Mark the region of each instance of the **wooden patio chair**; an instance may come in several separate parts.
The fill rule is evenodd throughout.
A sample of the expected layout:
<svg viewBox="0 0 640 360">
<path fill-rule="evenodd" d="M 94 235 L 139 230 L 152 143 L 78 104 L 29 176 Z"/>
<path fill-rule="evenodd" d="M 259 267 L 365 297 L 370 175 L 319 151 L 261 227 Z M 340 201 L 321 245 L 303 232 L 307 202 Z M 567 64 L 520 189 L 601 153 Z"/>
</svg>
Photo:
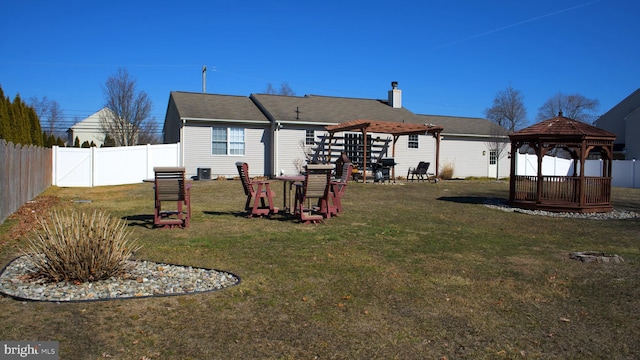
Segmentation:
<svg viewBox="0 0 640 360">
<path fill-rule="evenodd" d="M 345 191 L 347 184 L 352 172 L 353 168 L 353 164 L 349 162 L 343 164 L 340 179 L 330 181 L 329 192 L 328 196 L 330 201 L 328 203 L 328 210 L 330 215 L 333 216 L 343 212 L 342 206 L 341 199 Z"/>
<path fill-rule="evenodd" d="M 279 209 L 274 206 L 274 201 L 275 193 L 271 190 L 269 181 L 263 181 L 251 180 L 249 177 L 248 164 L 245 162 L 237 162 L 236 165 L 243 186 L 244 192 L 247 197 L 245 207 L 245 211 L 249 212 L 248 217 L 259 216 L 270 216 L 273 214 L 278 213 Z"/>
<path fill-rule="evenodd" d="M 306 168 L 305 180 L 301 184 L 297 184 L 295 197 L 294 214 L 304 223 L 313 223 L 322 222 L 324 218 L 329 218 L 331 215 L 329 210 L 328 201 L 329 186 L 333 165 L 309 164 Z M 310 203 L 317 203 L 318 207 L 310 207 Z"/>
<path fill-rule="evenodd" d="M 412 183 L 414 180 L 421 181 L 426 181 L 429 179 L 428 174 L 428 170 L 430 163 L 428 162 L 420 161 L 418 165 L 414 168 L 410 167 L 407 174 L 407 180 L 410 180 Z"/>
<path fill-rule="evenodd" d="M 154 217 L 154 226 L 159 226 L 167 228 L 177 227 L 181 227 L 185 228 L 189 226 L 191 214 L 190 191 L 190 185 L 185 182 L 185 167 L 154 167 L 155 176 L 154 181 L 155 202 Z M 170 211 L 163 210 L 163 203 L 168 202 L 176 202 L 175 210 L 171 209 Z"/>
</svg>

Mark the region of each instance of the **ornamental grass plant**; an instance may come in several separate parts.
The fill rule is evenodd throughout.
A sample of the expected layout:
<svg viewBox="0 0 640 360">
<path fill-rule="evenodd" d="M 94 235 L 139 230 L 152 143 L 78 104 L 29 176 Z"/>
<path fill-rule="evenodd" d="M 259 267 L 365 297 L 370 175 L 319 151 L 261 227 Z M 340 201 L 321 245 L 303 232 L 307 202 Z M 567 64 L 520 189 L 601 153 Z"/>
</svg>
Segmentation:
<svg viewBox="0 0 640 360">
<path fill-rule="evenodd" d="M 127 228 L 126 222 L 109 215 L 105 212 L 98 211 L 88 212 L 72 210 L 62 211 L 53 210 L 50 215 L 49 219 L 39 219 L 33 236 L 29 241 L 28 250 L 24 252 L 32 261 L 36 275 L 55 282 L 61 281 L 86 282 L 101 280 L 122 274 L 128 269 L 128 261 L 131 257 L 133 252 L 140 249 L 131 238 L 131 233 Z"/>
</svg>

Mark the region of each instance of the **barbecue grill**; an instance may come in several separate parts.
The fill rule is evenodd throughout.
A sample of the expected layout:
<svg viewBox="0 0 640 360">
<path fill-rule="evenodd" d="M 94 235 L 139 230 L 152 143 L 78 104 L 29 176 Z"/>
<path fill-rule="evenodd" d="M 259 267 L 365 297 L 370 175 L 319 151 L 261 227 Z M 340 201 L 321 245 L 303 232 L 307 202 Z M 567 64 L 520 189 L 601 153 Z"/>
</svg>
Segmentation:
<svg viewBox="0 0 640 360">
<path fill-rule="evenodd" d="M 391 177 L 392 169 L 396 164 L 394 158 L 382 158 L 377 162 L 372 165 L 373 170 L 375 175 L 374 180 L 375 182 L 386 181 L 390 181 Z"/>
</svg>

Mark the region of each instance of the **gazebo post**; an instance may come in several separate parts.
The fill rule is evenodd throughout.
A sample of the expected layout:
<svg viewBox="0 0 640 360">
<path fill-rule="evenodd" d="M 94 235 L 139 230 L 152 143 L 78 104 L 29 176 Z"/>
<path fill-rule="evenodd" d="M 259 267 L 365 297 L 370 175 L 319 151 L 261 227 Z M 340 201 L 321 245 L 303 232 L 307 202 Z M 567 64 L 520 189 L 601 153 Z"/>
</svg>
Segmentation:
<svg viewBox="0 0 640 360">
<path fill-rule="evenodd" d="M 542 199 L 541 200 L 541 195 L 543 191 L 544 183 L 542 173 L 542 162 L 544 154 L 542 146 L 538 143 L 536 147 L 537 163 L 537 183 L 536 200 L 536 204 L 540 204 Z"/>
<path fill-rule="evenodd" d="M 513 202 L 515 197 L 516 184 L 516 180 L 517 162 L 516 162 L 518 147 L 515 142 L 511 142 L 511 155 L 510 164 L 511 168 L 510 169 L 510 185 L 509 202 Z"/>
<path fill-rule="evenodd" d="M 586 204 L 586 198 L 585 189 L 586 185 L 585 176 L 585 158 L 587 153 L 586 148 L 586 142 L 582 140 L 580 150 L 580 177 L 578 193 L 579 195 L 579 205 L 582 209 Z"/>
</svg>

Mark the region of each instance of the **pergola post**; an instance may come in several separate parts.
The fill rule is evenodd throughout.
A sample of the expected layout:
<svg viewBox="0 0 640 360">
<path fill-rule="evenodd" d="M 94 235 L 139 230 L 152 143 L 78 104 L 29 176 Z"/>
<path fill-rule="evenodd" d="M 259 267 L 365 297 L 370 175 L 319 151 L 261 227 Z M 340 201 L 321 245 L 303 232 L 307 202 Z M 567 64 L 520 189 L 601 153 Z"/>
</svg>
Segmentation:
<svg viewBox="0 0 640 360">
<path fill-rule="evenodd" d="M 440 165 L 439 167 L 440 151 L 441 131 L 437 131 L 434 135 L 435 135 L 436 141 L 436 166 L 435 175 L 436 179 L 439 178 L 439 173 Z"/>
</svg>

